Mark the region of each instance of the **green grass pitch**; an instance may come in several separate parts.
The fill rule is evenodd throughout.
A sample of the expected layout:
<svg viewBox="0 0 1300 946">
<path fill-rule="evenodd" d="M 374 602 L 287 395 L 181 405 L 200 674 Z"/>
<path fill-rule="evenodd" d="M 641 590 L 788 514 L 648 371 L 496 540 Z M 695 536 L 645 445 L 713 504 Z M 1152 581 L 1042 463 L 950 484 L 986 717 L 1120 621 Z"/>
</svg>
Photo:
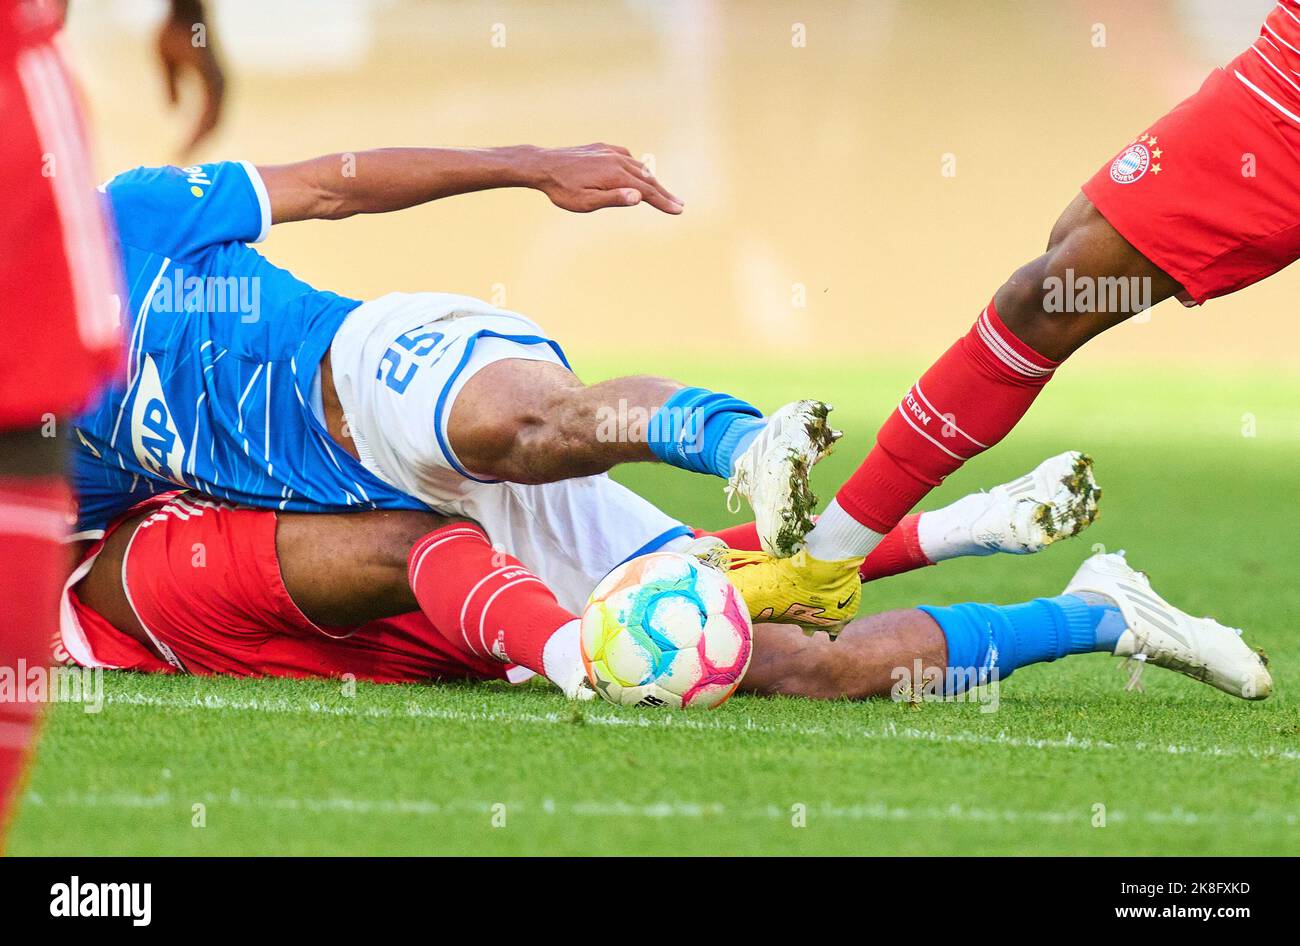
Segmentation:
<svg viewBox="0 0 1300 946">
<path fill-rule="evenodd" d="M 710 715 L 571 705 L 543 686 L 361 686 L 349 697 L 337 683 L 108 676 L 103 713 L 55 706 L 11 841 L 13 854 L 599 854 L 1018 854 L 1294 854 L 1300 851 L 1300 577 L 1300 541 L 1293 523 L 1300 449 L 1300 383 L 1270 374 L 1092 370 L 1064 370 L 1026 421 L 1006 442 L 953 477 L 926 505 L 1011 478 L 1052 453 L 1076 447 L 1093 453 L 1104 492 L 1101 519 L 1088 533 L 1037 556 L 959 561 L 867 587 L 865 610 L 976 599 L 1009 602 L 1057 592 L 1094 545 L 1124 549 L 1174 603 L 1242 627 L 1271 657 L 1277 690 L 1269 701 L 1252 705 L 1151 667 L 1144 675 L 1145 693 L 1126 692 L 1120 662 L 1097 654 L 1025 669 L 1003 684 L 996 713 L 976 703 L 829 703 L 739 697 Z M 679 360 L 581 364 L 590 376 L 651 368 L 746 395 L 767 407 L 808 392 L 833 400 L 848 437 L 816 476 L 825 498 L 863 452 L 878 422 L 921 363 L 793 370 L 738 364 L 724 369 Z M 671 470 L 640 468 L 619 475 L 678 515 L 708 527 L 727 523 L 719 484 Z"/>
</svg>

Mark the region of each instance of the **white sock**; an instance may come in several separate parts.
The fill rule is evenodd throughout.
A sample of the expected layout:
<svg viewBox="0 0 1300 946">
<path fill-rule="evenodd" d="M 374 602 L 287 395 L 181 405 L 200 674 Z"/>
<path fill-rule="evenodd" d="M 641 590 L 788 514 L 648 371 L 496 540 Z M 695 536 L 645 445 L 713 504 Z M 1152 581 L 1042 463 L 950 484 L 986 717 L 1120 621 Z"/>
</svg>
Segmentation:
<svg viewBox="0 0 1300 946">
<path fill-rule="evenodd" d="M 806 547 L 809 557 L 823 561 L 836 561 L 854 558 L 865 558 L 883 539 L 883 534 L 870 529 L 853 518 L 833 499 L 806 538 Z"/>
<path fill-rule="evenodd" d="M 581 686 L 587 679 L 580 652 L 580 619 L 574 619 L 561 627 L 548 639 L 543 648 L 542 659 L 544 675 L 571 699 L 578 698 Z"/>
<path fill-rule="evenodd" d="M 930 561 L 935 563 L 954 558 L 968 556 L 984 556 L 994 554 L 997 550 L 980 545 L 975 541 L 973 526 L 994 499 L 988 493 L 974 493 L 966 496 L 943 508 L 922 513 L 917 521 L 917 534 L 921 550 Z"/>
</svg>

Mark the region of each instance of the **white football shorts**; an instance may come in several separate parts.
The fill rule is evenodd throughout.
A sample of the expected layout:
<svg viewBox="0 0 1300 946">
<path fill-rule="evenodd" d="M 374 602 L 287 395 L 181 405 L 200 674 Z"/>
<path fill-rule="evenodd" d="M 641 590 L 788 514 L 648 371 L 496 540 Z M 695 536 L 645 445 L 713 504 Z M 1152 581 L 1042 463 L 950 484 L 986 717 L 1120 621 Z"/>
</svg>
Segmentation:
<svg viewBox="0 0 1300 946">
<path fill-rule="evenodd" d="M 375 475 L 441 513 L 477 520 L 495 545 L 517 558 L 548 583 L 564 607 L 580 612 L 591 590 L 608 571 L 629 558 L 675 544 L 693 534 L 690 529 L 604 475 L 531 486 L 478 479 L 460 465 L 445 435 L 454 400 L 470 377 L 489 364 L 506 359 L 540 360 L 568 366 L 561 349 L 530 319 L 471 297 L 441 293 L 394 293 L 357 307 L 338 330 L 330 348 L 334 384 L 362 464 Z"/>
</svg>

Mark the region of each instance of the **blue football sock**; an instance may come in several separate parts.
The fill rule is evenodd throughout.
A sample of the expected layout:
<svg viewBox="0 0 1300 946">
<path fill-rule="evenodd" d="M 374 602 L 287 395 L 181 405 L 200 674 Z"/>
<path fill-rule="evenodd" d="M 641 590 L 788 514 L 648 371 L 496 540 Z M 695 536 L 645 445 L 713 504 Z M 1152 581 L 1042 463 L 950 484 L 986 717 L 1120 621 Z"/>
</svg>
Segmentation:
<svg viewBox="0 0 1300 946">
<path fill-rule="evenodd" d="M 941 608 L 925 606 L 920 608 L 939 624 L 947 640 L 948 664 L 944 692 L 950 695 L 970 687 L 1005 678 L 1021 666 L 1055 660 L 1068 655 L 1104 650 L 1113 652 L 1114 642 L 1124 630 L 1121 616 L 1118 634 L 1114 629 L 1114 617 L 1120 614 L 1117 608 L 1099 595 L 1091 603 L 1073 594 L 1007 606 L 967 603 Z"/>
<path fill-rule="evenodd" d="M 1074 595 L 1088 605 L 1094 624 L 1094 651 L 1113 654 L 1119 639 L 1127 628 L 1127 624 L 1120 610 L 1113 600 L 1107 596 L 1088 592 L 1081 592 Z"/>
<path fill-rule="evenodd" d="M 734 471 L 737 458 L 742 455 L 752 442 L 767 425 L 766 418 L 731 412 L 715 416 L 715 422 L 725 422 L 726 426 L 718 440 L 715 452 L 715 462 L 718 469 L 726 469 L 726 474 L 717 474 L 729 477 Z"/>
<path fill-rule="evenodd" d="M 684 388 L 674 393 L 650 419 L 647 437 L 649 449 L 663 462 L 692 472 L 710 473 L 726 479 L 730 476 L 735 461 L 766 423 L 759 410 L 741 399 L 699 388 Z"/>
</svg>

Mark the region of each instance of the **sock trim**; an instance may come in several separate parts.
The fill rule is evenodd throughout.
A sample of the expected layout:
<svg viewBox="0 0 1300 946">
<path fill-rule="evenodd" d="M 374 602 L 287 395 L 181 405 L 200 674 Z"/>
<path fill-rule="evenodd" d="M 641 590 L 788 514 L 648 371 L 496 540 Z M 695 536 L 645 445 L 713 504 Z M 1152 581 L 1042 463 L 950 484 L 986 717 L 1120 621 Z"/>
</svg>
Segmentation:
<svg viewBox="0 0 1300 946">
<path fill-rule="evenodd" d="M 482 576 L 465 594 L 458 620 L 458 626 L 467 646 L 471 648 L 466 621 L 468 612 L 475 595 L 484 584 L 517 567 L 511 564 L 506 564 L 495 569 Z M 484 638 L 484 624 L 487 608 L 491 601 L 495 599 L 496 593 L 480 610 L 480 620 L 479 637 L 484 653 L 491 653 Z M 497 589 L 498 593 L 513 582 L 507 582 Z"/>
<path fill-rule="evenodd" d="M 986 346 L 1006 367 L 1026 378 L 1047 379 L 1061 363 L 1047 358 L 1037 352 L 1017 337 L 1003 322 L 996 311 L 995 302 L 991 300 L 974 324 L 977 333 Z"/>
<path fill-rule="evenodd" d="M 477 527 L 463 524 L 453 524 L 436 529 L 418 541 L 408 553 L 408 583 L 414 586 L 417 582 L 419 571 L 427 554 L 440 545 L 457 538 L 476 538 L 487 543 L 487 534 Z"/>
<path fill-rule="evenodd" d="M 1059 608 L 1064 621 L 1064 630 L 1067 640 L 1066 654 L 1091 653 L 1096 643 L 1095 624 L 1089 605 L 1074 595 L 1061 595 L 1049 600 Z"/>
</svg>

